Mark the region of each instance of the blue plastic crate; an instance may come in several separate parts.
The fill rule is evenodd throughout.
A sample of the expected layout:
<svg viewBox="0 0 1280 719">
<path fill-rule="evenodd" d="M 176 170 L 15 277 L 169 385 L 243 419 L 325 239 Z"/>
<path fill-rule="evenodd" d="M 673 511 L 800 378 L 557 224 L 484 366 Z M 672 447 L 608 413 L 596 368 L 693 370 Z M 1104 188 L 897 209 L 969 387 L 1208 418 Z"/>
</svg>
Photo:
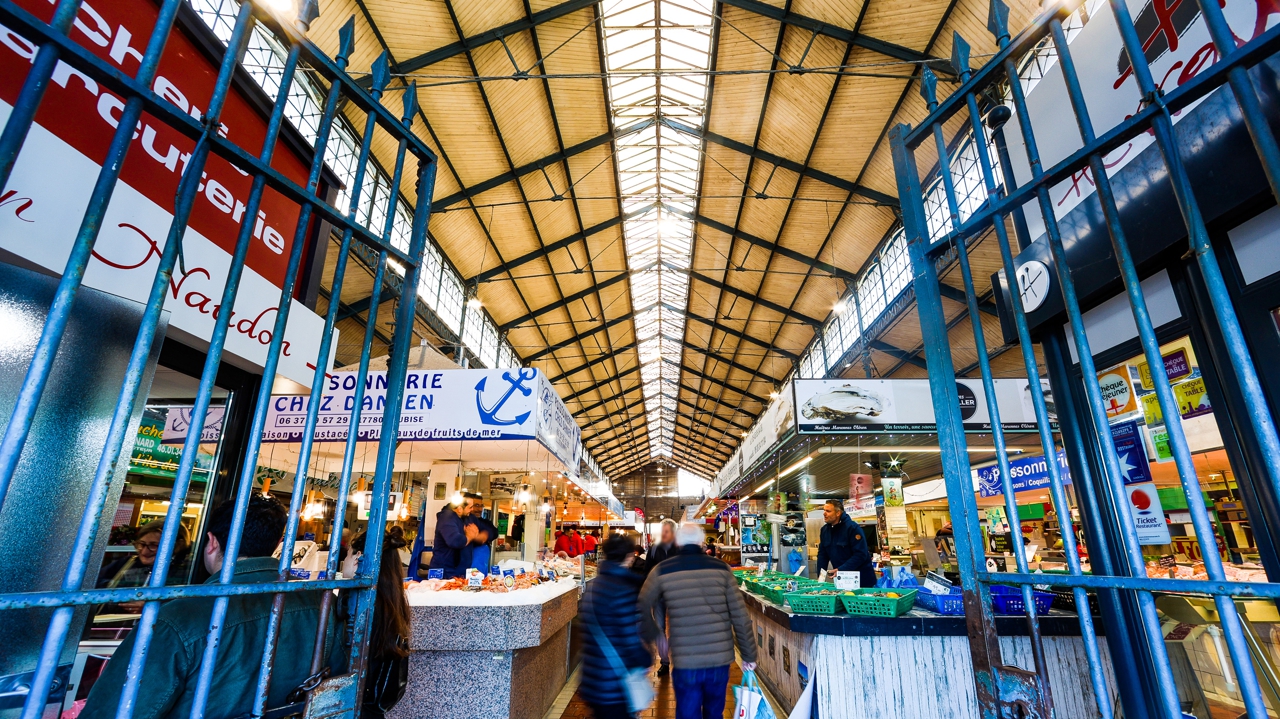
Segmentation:
<svg viewBox="0 0 1280 719">
<path fill-rule="evenodd" d="M 921 586 L 917 591 L 916 603 L 923 608 L 941 615 L 964 615 L 963 595 L 960 589 L 953 587 L 949 594 L 935 594 Z"/>
<path fill-rule="evenodd" d="M 1025 613 L 1022 590 L 1018 588 L 998 585 L 991 585 L 990 592 L 994 611 L 998 614 L 1011 615 Z M 1051 607 L 1054 595 L 1050 592 L 1033 590 L 1033 596 L 1036 606 L 1036 613 L 1042 615 L 1048 613 Z"/>
</svg>

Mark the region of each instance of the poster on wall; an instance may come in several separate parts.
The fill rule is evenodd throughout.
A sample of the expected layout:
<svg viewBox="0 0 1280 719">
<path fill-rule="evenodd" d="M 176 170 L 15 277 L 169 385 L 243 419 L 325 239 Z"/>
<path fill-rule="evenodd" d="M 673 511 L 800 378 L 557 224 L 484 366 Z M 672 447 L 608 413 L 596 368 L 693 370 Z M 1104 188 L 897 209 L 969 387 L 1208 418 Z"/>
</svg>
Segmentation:
<svg viewBox="0 0 1280 719">
<path fill-rule="evenodd" d="M 904 499 L 902 481 L 902 477 L 882 477 L 881 481 L 884 499 L 884 505 L 888 507 L 899 507 L 904 506 Z"/>
<path fill-rule="evenodd" d="M 1125 486 L 1133 516 L 1137 536 L 1141 545 L 1161 545 L 1171 543 L 1171 538 L 1162 505 L 1155 484 L 1150 482 L 1142 484 L 1136 484 Z"/>
<path fill-rule="evenodd" d="M 850 492 L 846 507 L 852 513 L 861 514 L 872 511 L 875 505 L 873 479 L 872 475 L 850 473 Z"/>
<path fill-rule="evenodd" d="M 1125 485 L 1152 482 L 1152 477 L 1146 451 L 1145 437 L 1137 422 L 1132 420 L 1113 424 L 1110 428 L 1113 444 L 1115 448 L 1123 481 Z"/>
<path fill-rule="evenodd" d="M 928 379 L 882 380 L 839 379 L 797 379 L 794 383 L 797 429 L 800 434 L 867 433 L 934 433 L 938 429 Z M 1030 432 L 1038 429 L 1027 379 L 996 379 L 995 384 L 996 400 L 1002 426 L 1006 432 Z M 958 380 L 956 384 L 962 421 L 967 432 L 990 432 L 991 424 L 985 391 L 981 380 Z M 1056 430 L 1056 415 L 1050 412 L 1050 418 Z"/>
<path fill-rule="evenodd" d="M 252 236 L 225 346 L 225 352 L 262 367 L 271 336 L 299 213 L 298 205 L 268 188 L 256 217 L 245 212 L 253 179 L 214 154 L 208 160 L 182 244 L 184 260 L 173 273 L 165 305 L 171 334 L 209 341 L 241 227 L 252 226 Z M 0 200 L 0 247 L 55 273 L 63 272 L 125 101 L 88 76 L 60 62 Z M 84 276 L 84 285 L 146 303 L 171 222 L 176 188 L 196 141 L 144 113 L 108 206 Z M 157 5 L 147 0 L 85 1 L 69 34 L 73 41 L 132 78 L 157 18 Z M 183 31 L 171 32 L 152 89 L 163 99 L 198 119 L 213 93 L 218 68 Z M 278 373 L 310 387 L 324 320 L 293 299 Z M 6 122 L 35 56 L 37 45 L 0 26 L 0 127 Z M 268 124 L 247 96 L 232 88 L 221 116 L 220 134 L 254 153 L 261 147 Z M 310 164 L 283 144 L 273 162 L 274 168 L 299 185 L 306 185 Z M 55 6 L 41 0 L 19 0 L 18 5 L 48 22 Z"/>
</svg>

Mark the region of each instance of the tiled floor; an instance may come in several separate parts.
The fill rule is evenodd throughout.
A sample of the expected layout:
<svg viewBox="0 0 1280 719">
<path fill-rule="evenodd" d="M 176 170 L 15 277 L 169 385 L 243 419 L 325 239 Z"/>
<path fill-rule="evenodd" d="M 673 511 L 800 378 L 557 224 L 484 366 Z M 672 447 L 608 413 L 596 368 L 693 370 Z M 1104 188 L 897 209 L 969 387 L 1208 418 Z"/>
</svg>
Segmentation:
<svg viewBox="0 0 1280 719">
<path fill-rule="evenodd" d="M 655 674 L 651 676 L 655 684 L 656 698 L 652 707 L 639 715 L 641 719 L 673 719 L 675 715 L 675 697 L 670 676 L 659 678 Z M 576 691 L 561 715 L 554 715 L 562 719 L 591 719 L 592 712 Z M 724 717 L 733 717 L 734 704 L 732 688 L 741 682 L 742 673 L 736 661 L 731 667 L 730 679 L 726 693 L 727 699 Z"/>
</svg>

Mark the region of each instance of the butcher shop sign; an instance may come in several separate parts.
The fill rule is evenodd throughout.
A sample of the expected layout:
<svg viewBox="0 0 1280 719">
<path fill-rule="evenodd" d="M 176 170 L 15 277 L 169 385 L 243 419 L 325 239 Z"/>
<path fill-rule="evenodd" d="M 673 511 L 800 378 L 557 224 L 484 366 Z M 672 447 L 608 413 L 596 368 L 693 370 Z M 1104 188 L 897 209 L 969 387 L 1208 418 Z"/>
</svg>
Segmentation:
<svg viewBox="0 0 1280 719">
<path fill-rule="evenodd" d="M 938 429 L 928 379 L 878 380 L 836 379 L 797 379 L 794 384 L 797 427 L 800 434 L 877 433 L 934 433 Z M 1027 379 L 998 379 L 994 381 L 1000 424 L 1006 432 L 1035 432 L 1037 427 Z M 956 385 L 962 421 L 967 432 L 987 432 L 991 431 L 991 420 L 986 393 L 980 380 L 959 380 Z M 1056 429 L 1056 417 L 1049 388 L 1045 385 L 1049 415 Z"/>
</svg>

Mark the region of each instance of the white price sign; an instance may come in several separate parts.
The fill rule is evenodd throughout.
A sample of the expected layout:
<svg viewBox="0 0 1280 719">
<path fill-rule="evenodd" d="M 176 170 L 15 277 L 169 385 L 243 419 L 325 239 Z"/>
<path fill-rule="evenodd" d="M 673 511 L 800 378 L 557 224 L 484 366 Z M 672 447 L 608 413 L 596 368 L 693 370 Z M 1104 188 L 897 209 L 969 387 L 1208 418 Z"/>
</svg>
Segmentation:
<svg viewBox="0 0 1280 719">
<path fill-rule="evenodd" d="M 857 571 L 839 572 L 835 578 L 835 585 L 838 590 L 855 590 L 861 588 L 861 573 Z"/>
</svg>

